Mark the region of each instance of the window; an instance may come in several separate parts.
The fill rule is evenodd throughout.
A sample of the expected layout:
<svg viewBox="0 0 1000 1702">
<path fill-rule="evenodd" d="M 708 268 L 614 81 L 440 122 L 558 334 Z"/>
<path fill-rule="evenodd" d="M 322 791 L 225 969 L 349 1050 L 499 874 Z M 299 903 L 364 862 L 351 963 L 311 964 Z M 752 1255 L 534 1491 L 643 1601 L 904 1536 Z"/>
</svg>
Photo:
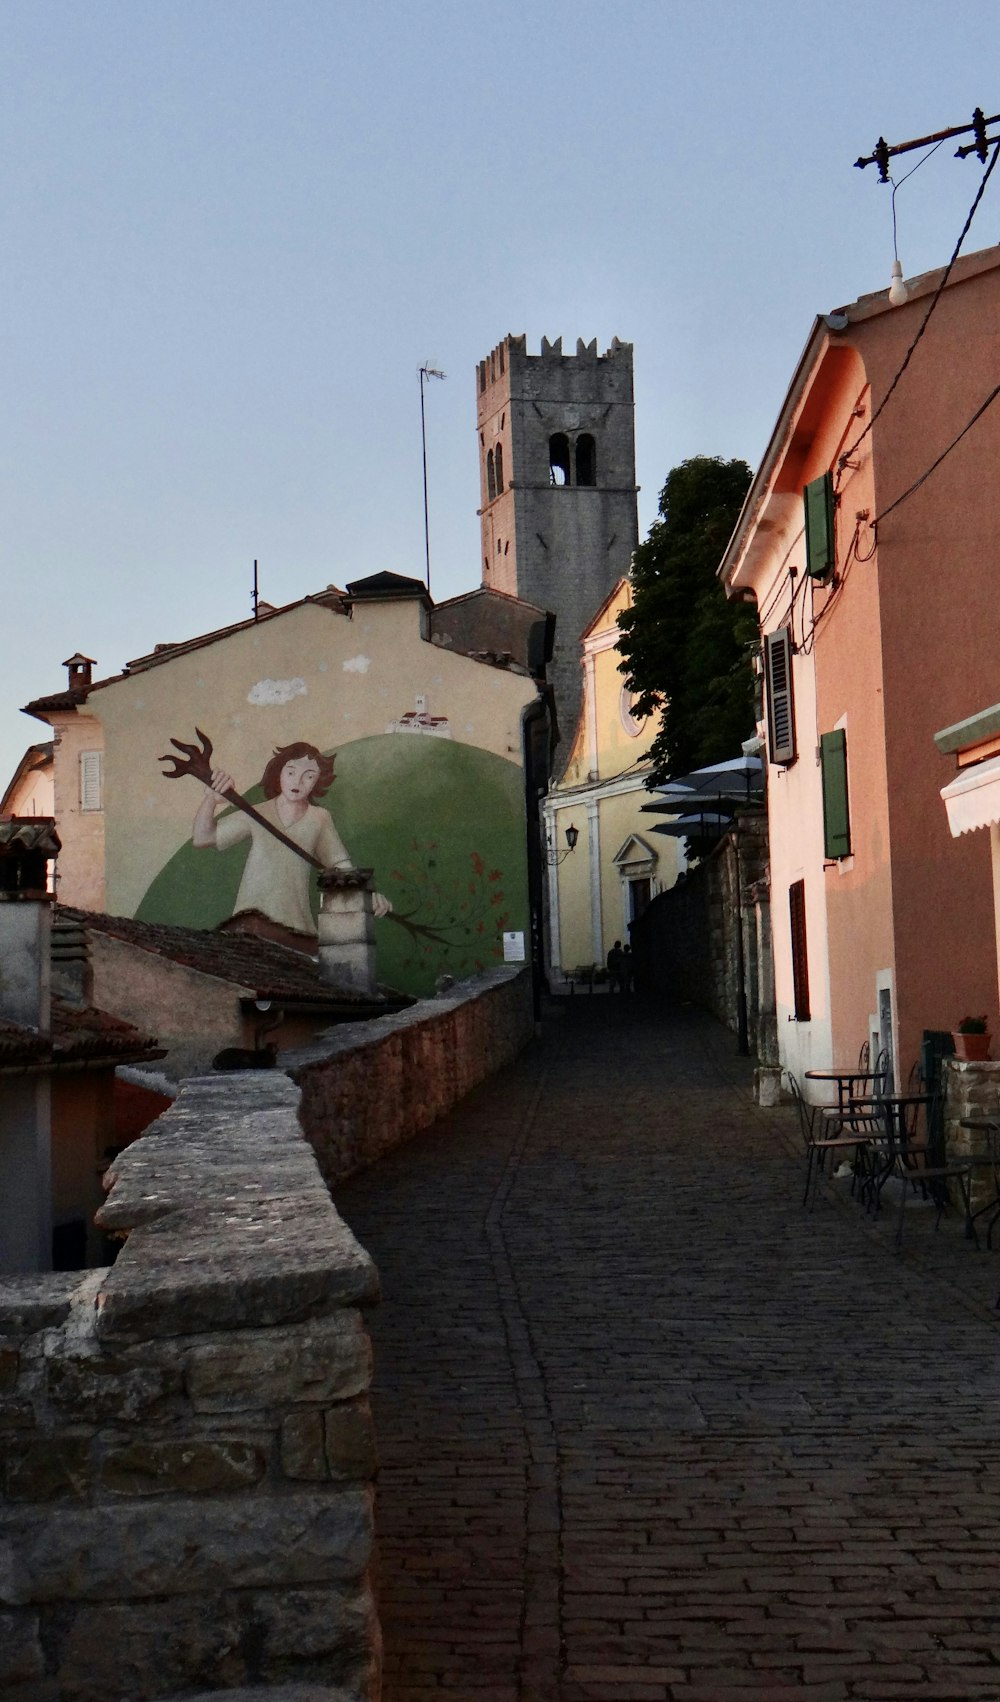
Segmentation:
<svg viewBox="0 0 1000 1702">
<path fill-rule="evenodd" d="M 814 578 L 824 578 L 830 575 L 835 567 L 834 502 L 832 473 L 828 472 L 804 487 L 804 494 L 807 573 Z"/>
<path fill-rule="evenodd" d="M 795 760 L 796 750 L 792 680 L 792 658 L 791 635 L 786 627 L 764 637 L 764 662 L 767 705 L 767 726 L 769 758 L 772 763 L 787 765 Z"/>
<path fill-rule="evenodd" d="M 805 880 L 799 880 L 790 886 L 789 895 L 794 1007 L 794 1020 L 806 1022 L 810 1020 L 809 988 L 805 904 Z"/>
<path fill-rule="evenodd" d="M 79 759 L 80 775 L 80 811 L 99 811 L 102 807 L 102 754 L 99 750 L 81 751 Z"/>
<path fill-rule="evenodd" d="M 496 489 L 497 495 L 501 494 L 504 488 L 503 471 L 503 454 L 502 443 L 497 443 L 495 453 L 495 467 Z"/>
<path fill-rule="evenodd" d="M 493 451 L 491 450 L 487 452 L 486 462 L 487 482 L 487 495 L 489 501 L 493 501 L 497 495 Z"/>
<path fill-rule="evenodd" d="M 549 439 L 550 481 L 552 485 L 564 486 L 570 484 L 570 455 L 569 440 L 564 433 L 556 433 Z"/>
<path fill-rule="evenodd" d="M 630 691 L 628 687 L 623 685 L 620 692 L 619 705 L 620 720 L 624 731 L 631 737 L 639 737 L 647 723 L 648 717 L 638 717 L 633 711 L 633 704 L 639 700 L 640 694 Z"/>
<path fill-rule="evenodd" d="M 590 434 L 581 434 L 576 441 L 576 481 L 579 486 L 593 487 L 597 484 L 596 469 L 596 447 L 594 439 Z"/>
<path fill-rule="evenodd" d="M 824 852 L 827 859 L 834 860 L 850 856 L 851 848 L 845 730 L 841 728 L 820 736 L 820 754 L 822 778 L 824 829 Z"/>
</svg>

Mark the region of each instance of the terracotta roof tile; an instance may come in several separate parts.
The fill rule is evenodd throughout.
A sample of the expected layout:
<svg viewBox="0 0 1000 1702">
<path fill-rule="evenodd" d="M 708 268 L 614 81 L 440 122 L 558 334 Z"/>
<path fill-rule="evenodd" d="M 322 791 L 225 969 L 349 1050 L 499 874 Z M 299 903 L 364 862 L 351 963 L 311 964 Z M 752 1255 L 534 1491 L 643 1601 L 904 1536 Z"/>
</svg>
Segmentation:
<svg viewBox="0 0 1000 1702">
<path fill-rule="evenodd" d="M 76 1007 L 54 996 L 51 1003 L 51 1034 L 43 1034 L 24 1025 L 0 1019 L 0 1070 L 49 1063 L 52 1067 L 104 1060 L 113 1063 L 159 1058 L 165 1055 L 154 1038 L 144 1035 L 131 1024 L 93 1007 Z"/>
<path fill-rule="evenodd" d="M 61 906 L 56 909 L 56 927 L 62 920 L 105 934 L 227 982 L 246 987 L 258 998 L 327 1002 L 371 1007 L 371 997 L 352 988 L 332 986 L 320 979 L 317 959 L 259 936 L 236 932 L 205 930 L 92 913 Z"/>
</svg>

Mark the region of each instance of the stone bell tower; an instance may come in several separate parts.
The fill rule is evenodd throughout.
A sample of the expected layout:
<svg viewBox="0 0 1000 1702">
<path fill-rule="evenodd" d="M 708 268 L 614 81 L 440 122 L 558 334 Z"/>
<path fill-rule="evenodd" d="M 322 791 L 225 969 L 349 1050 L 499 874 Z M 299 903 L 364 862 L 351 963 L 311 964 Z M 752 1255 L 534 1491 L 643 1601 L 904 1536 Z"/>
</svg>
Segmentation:
<svg viewBox="0 0 1000 1702">
<path fill-rule="evenodd" d="M 581 702 L 580 634 L 629 567 L 639 540 L 635 472 L 632 345 L 615 340 L 601 357 L 596 342 L 577 341 L 575 356 L 563 355 L 561 339 L 542 341 L 540 356 L 527 355 L 525 336 L 507 336 L 477 368 L 477 422 L 480 460 L 482 584 L 556 613 L 555 651 L 548 673 L 555 690 L 560 730 L 559 759 L 566 760 Z"/>
</svg>

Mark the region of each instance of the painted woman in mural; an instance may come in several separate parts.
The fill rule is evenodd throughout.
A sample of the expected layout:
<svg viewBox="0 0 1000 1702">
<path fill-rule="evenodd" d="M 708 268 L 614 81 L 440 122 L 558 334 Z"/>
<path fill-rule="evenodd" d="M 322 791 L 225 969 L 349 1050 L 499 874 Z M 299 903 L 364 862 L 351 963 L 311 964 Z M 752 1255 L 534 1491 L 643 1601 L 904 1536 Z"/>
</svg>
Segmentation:
<svg viewBox="0 0 1000 1702">
<path fill-rule="evenodd" d="M 231 803 L 235 785 L 231 774 L 214 766 L 193 823 L 192 842 L 197 849 L 224 849 L 249 839 L 250 848 L 233 912 L 256 910 L 295 932 L 316 935 L 316 926 L 310 903 L 310 868 L 318 862 L 325 867 L 353 868 L 352 860 L 335 827 L 329 812 L 311 800 L 324 797 L 334 779 L 334 757 L 326 757 L 312 744 L 299 742 L 277 749 L 265 769 L 260 783 L 265 799 L 255 810 L 260 822 L 240 809 L 220 818 L 219 812 Z M 392 908 L 387 898 L 377 892 L 372 903 L 376 917 L 387 914 Z M 299 849 L 299 855 L 263 824 L 268 823 Z"/>
</svg>

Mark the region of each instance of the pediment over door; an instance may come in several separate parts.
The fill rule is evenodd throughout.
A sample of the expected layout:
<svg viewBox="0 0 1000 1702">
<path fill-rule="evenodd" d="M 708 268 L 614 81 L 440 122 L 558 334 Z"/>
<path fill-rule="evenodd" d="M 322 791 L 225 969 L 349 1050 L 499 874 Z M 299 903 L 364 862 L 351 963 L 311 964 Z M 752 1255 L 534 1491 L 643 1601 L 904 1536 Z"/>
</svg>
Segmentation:
<svg viewBox="0 0 1000 1702">
<path fill-rule="evenodd" d="M 638 834 L 630 834 L 613 858 L 614 865 L 618 867 L 623 878 L 635 879 L 654 875 L 659 856 L 655 849 Z"/>
</svg>

